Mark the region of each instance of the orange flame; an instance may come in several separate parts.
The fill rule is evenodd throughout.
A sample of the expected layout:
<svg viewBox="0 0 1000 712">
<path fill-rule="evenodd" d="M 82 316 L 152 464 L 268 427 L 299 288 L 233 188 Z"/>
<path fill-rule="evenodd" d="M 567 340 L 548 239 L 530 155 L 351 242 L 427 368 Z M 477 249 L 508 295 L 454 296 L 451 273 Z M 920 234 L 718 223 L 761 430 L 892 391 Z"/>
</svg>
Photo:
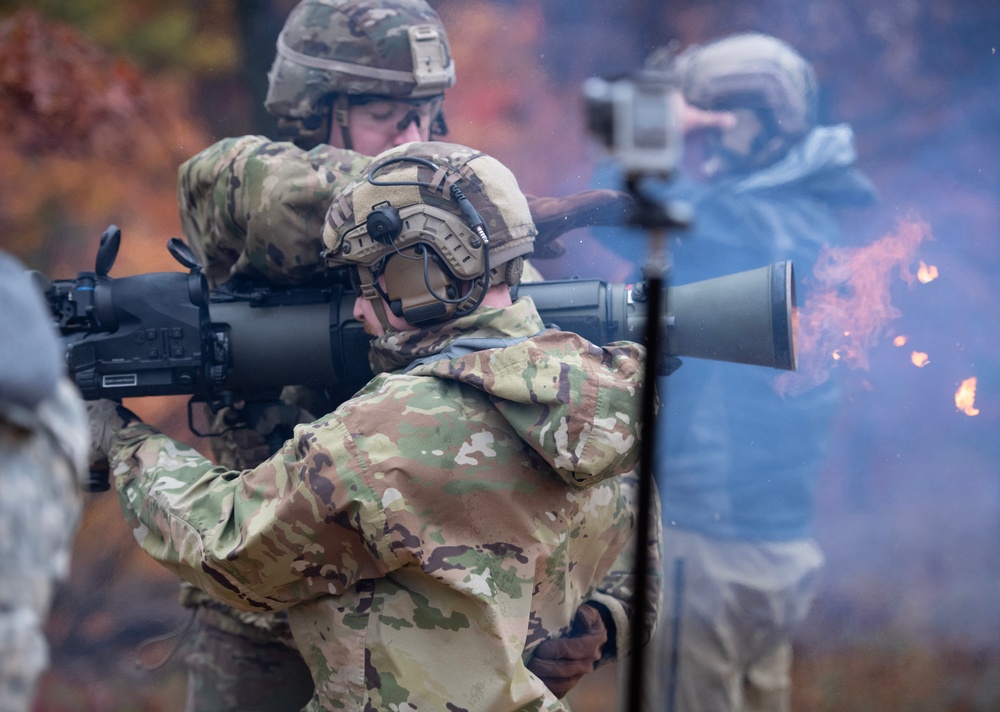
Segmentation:
<svg viewBox="0 0 1000 712">
<path fill-rule="evenodd" d="M 911 361 L 914 365 L 918 367 L 922 367 L 929 362 L 929 358 L 927 354 L 919 351 L 914 351 L 911 356 Z"/>
<path fill-rule="evenodd" d="M 975 376 L 964 380 L 955 394 L 955 402 L 958 409 L 969 416 L 974 416 L 979 414 L 979 410 L 974 407 L 977 380 Z"/>
<path fill-rule="evenodd" d="M 899 335 L 894 338 L 893 342 L 896 347 L 901 347 L 907 343 L 907 337 L 903 335 Z"/>
<path fill-rule="evenodd" d="M 775 381 L 775 389 L 782 394 L 800 393 L 826 381 L 833 367 L 842 362 L 855 369 L 869 367 L 868 353 L 877 343 L 887 324 L 902 314 L 891 302 L 890 285 L 894 272 L 912 288 L 916 280 L 909 267 L 921 242 L 933 239 L 929 225 L 918 219 L 901 220 L 895 231 L 880 238 L 871 244 L 860 248 L 829 248 L 822 251 L 813 270 L 813 288 L 795 315 L 798 371 L 780 374 Z"/>
<path fill-rule="evenodd" d="M 926 284 L 938 277 L 938 271 L 936 266 L 928 266 L 922 261 L 920 261 L 917 277 L 920 282 Z"/>
</svg>

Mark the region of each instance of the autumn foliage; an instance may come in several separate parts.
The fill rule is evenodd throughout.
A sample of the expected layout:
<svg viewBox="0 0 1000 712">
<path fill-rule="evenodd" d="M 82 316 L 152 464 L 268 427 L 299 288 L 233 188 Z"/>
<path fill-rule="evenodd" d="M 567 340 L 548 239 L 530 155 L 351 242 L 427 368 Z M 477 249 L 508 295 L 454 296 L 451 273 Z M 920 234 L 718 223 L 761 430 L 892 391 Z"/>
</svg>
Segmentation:
<svg viewBox="0 0 1000 712">
<path fill-rule="evenodd" d="M 160 250 L 122 250 L 122 272 L 144 271 L 153 268 L 173 268 L 162 246 L 179 227 L 176 205 L 176 170 L 180 162 L 210 143 L 206 134 L 188 114 L 183 87 L 167 79 L 150 79 L 125 60 L 108 56 L 72 28 L 44 19 L 34 11 L 24 8 L 0 23 L 0 129 L 6 138 L 0 145 L 0 169 L 4 176 L 4 188 L 0 195 L 0 244 L 33 267 L 67 276 L 90 262 L 100 233 L 111 221 L 122 227 L 128 242 L 156 239 Z M 163 252 L 161 259 L 148 260 L 153 252 Z"/>
</svg>

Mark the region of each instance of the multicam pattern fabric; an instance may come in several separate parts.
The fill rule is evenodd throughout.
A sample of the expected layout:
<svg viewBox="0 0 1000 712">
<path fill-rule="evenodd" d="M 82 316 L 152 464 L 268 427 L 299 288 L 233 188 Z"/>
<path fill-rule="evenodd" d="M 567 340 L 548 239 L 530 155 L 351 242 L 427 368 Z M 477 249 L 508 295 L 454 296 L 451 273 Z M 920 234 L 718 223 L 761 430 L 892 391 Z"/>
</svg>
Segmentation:
<svg viewBox="0 0 1000 712">
<path fill-rule="evenodd" d="M 81 511 L 81 490 L 89 442 L 86 416 L 76 388 L 66 379 L 32 412 L 6 401 L 0 402 L 0 583 L 0 709 L 9 712 L 28 712 L 38 678 L 48 663 L 48 649 L 43 630 L 56 583 L 68 576 L 71 546 Z"/>
<path fill-rule="evenodd" d="M 326 212 L 335 192 L 363 171 L 371 159 L 355 152 L 323 145 L 306 152 L 290 143 L 274 142 L 258 136 L 223 139 L 185 162 L 179 169 L 178 198 L 183 231 L 186 239 L 201 261 L 209 282 L 216 286 L 236 273 L 259 277 L 281 284 L 302 282 L 321 271 L 320 253 L 323 247 L 320 237 Z"/>
<path fill-rule="evenodd" d="M 506 309 L 484 308 L 449 325 L 382 337 L 374 342 L 375 361 L 403 365 L 418 355 L 440 353 L 461 336 L 510 339 L 515 345 L 420 363 L 412 372 L 383 372 L 354 398 L 313 424 L 299 426 L 282 451 L 255 469 L 239 473 L 215 467 L 196 452 L 139 423 L 120 431 L 110 457 L 122 507 L 144 549 L 171 569 L 226 602 L 247 610 L 287 609 L 295 640 L 311 669 L 316 690 L 308 710 L 463 710 L 566 709 L 523 664 L 539 641 L 567 633 L 578 606 L 593 595 L 632 534 L 633 517 L 620 483 L 636 461 L 643 349 L 626 341 L 599 348 L 571 334 L 545 330 L 530 299 Z"/>
<path fill-rule="evenodd" d="M 256 622 L 275 619 L 279 614 L 264 616 L 236 610 L 214 600 L 199 603 L 192 626 L 192 637 L 184 657 L 188 675 L 188 701 L 184 712 L 220 712 L 224 710 L 237 710 L 241 712 L 299 712 L 312 696 L 313 687 L 309 669 L 295 647 L 276 631 L 259 627 Z M 245 622 L 238 614 L 256 617 L 253 622 Z M 291 641 L 286 619 L 282 627 Z"/>
<path fill-rule="evenodd" d="M 635 564 L 637 542 L 634 537 L 622 551 L 613 566 L 589 600 L 604 606 L 614 620 L 615 630 L 609 632 L 609 638 L 613 635 L 615 640 L 604 647 L 598 667 L 614 660 L 620 660 L 630 656 L 635 648 L 649 644 L 660 625 L 660 614 L 663 598 L 663 538 L 660 498 L 654 480 L 652 490 L 649 539 L 643 547 L 646 564 L 646 618 L 642 628 L 644 635 L 638 642 L 632 640 L 632 625 L 633 599 L 636 591 Z M 637 470 L 621 478 L 621 491 L 632 511 L 638 511 L 639 479 Z"/>
<path fill-rule="evenodd" d="M 454 84 L 455 66 L 452 60 L 445 30 L 436 12 L 422 0 L 306 0 L 292 10 L 279 37 L 276 58 L 269 75 L 269 88 L 265 106 L 272 115 L 303 118 L 318 115 L 323 99 L 333 93 L 408 98 L 439 94 Z M 440 55 L 433 58 L 433 64 L 445 72 L 432 85 L 421 87 L 414 75 L 414 61 L 409 34 L 410 27 L 422 25 L 431 28 L 437 37 L 433 47 Z"/>
<path fill-rule="evenodd" d="M 288 144 L 275 144 L 257 136 L 223 140 L 187 162 L 181 171 L 180 201 L 187 240 L 198 252 L 213 283 L 219 283 L 234 274 L 259 274 L 250 265 L 264 263 L 271 274 L 289 262 L 304 267 L 300 271 L 284 273 L 289 282 L 312 271 L 304 268 L 319 261 L 319 250 L 304 236 L 316 233 L 316 211 L 303 210 L 310 200 L 318 200 L 324 212 L 331 199 L 330 192 L 342 181 L 364 173 L 370 159 L 338 149 L 304 152 Z M 229 608 L 187 583 L 182 583 L 182 603 L 186 606 L 212 610 L 211 625 L 197 618 L 198 639 L 210 642 L 199 648 L 188 671 L 197 694 L 197 709 L 210 709 L 213 700 L 239 697 L 245 707 L 248 698 L 240 690 L 247 665 L 257 660 L 261 669 L 287 666 L 287 646 L 292 644 L 285 611 L 260 613 Z M 628 607 L 631 594 L 632 566 L 631 550 L 625 549 L 620 560 L 592 598 L 604 604 L 616 621 L 617 639 L 602 662 L 627 655 L 630 649 Z M 267 458 L 263 438 L 257 454 L 236 436 L 241 430 L 210 440 L 216 462 L 231 470 L 251 469 Z M 303 405 L 314 413 L 332 410 L 302 396 L 301 389 L 286 388 L 282 395 L 283 402 Z M 540 281 L 544 278 L 526 261 L 521 281 Z M 268 186 L 268 203 L 255 203 L 253 186 Z M 297 677 L 281 686 L 291 699 L 299 693 Z M 216 415 L 215 431 L 228 429 L 227 410 Z M 246 649 L 237 654 L 212 655 L 224 649 L 233 652 L 240 638 L 246 639 Z M 295 255 L 291 260 L 268 262 L 268 255 Z M 556 199 L 544 198 L 549 214 L 558 208 Z M 556 235 L 569 228 L 561 221 L 552 227 Z M 269 206 L 269 213 L 260 212 L 258 205 Z M 272 645 L 259 640 L 265 634 Z"/>
<path fill-rule="evenodd" d="M 288 622 L 287 611 L 254 612 L 234 608 L 181 580 L 181 606 L 197 610 L 192 626 L 192 642 L 184 659 L 187 669 L 189 696 L 187 712 L 216 712 L 220 710 L 237 709 L 243 712 L 298 712 L 312 694 L 313 686 L 309 671 L 295 645 Z M 226 418 L 234 411 L 226 406 L 212 418 L 211 432 L 225 433 L 209 440 L 215 462 L 227 469 L 240 471 L 253 468 L 267 459 L 272 452 L 267 439 L 253 428 L 232 428 Z M 281 393 L 281 402 L 268 407 L 281 411 L 281 417 L 293 417 L 281 425 L 292 425 L 315 420 L 300 406 L 305 405 L 315 412 L 327 412 L 333 408 L 317 391 L 303 387 L 286 387 Z"/>
<path fill-rule="evenodd" d="M 320 259 L 322 222 L 334 190 L 363 170 L 371 159 L 355 152 L 323 145 L 306 152 L 289 143 L 271 141 L 262 137 L 247 136 L 221 140 L 185 162 L 179 170 L 178 199 L 184 236 L 200 260 L 210 284 L 217 285 L 236 275 L 270 279 L 278 283 L 294 283 L 308 279 L 322 269 Z M 264 451 L 250 463 L 244 455 L 247 449 L 239 438 L 243 431 L 233 431 L 210 442 L 217 461 L 232 469 L 249 469 L 268 457 Z M 290 638 L 285 617 L 230 610 L 232 629 L 241 630 L 245 627 L 272 631 L 277 644 Z M 186 586 L 181 599 L 186 606 L 197 607 L 213 602 L 208 595 Z M 229 429 L 226 421 L 230 408 L 211 416 L 213 433 Z M 231 664 L 231 659 L 203 662 L 199 670 Z M 214 684 L 208 676 L 198 689 L 207 690 Z M 301 399 L 296 392 L 284 402 L 297 403 Z M 222 674 L 216 680 L 223 684 L 229 677 Z"/>
<path fill-rule="evenodd" d="M 178 197 L 185 240 L 195 250 L 212 285 L 218 285 L 237 273 L 251 276 L 272 275 L 281 284 L 307 279 L 321 269 L 322 232 L 325 218 L 335 193 L 365 172 L 373 159 L 348 150 L 324 146 L 307 152 L 285 142 L 273 142 L 261 137 L 225 138 L 187 161 L 181 166 Z M 583 192 L 563 198 L 527 197 L 533 223 L 545 232 L 535 237 L 535 248 L 551 242 L 570 229 L 618 221 L 625 209 L 620 194 L 608 190 Z M 521 282 L 542 281 L 543 276 L 526 261 Z M 518 231 L 527 235 L 527 228 Z"/>
</svg>

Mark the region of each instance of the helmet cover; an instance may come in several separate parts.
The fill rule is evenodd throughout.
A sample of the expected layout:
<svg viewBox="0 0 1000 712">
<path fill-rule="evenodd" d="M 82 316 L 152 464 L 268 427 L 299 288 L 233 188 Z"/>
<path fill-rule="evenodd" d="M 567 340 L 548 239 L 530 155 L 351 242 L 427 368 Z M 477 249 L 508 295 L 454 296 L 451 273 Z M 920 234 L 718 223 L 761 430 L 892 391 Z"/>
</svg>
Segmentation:
<svg viewBox="0 0 1000 712">
<path fill-rule="evenodd" d="M 322 115 L 330 94 L 370 95 L 388 98 L 419 100 L 438 96 L 455 83 L 455 70 L 446 33 L 438 14 L 423 0 L 303 0 L 291 12 L 279 36 L 276 57 L 268 76 L 268 91 L 264 106 L 272 115 L 300 119 Z"/>
</svg>

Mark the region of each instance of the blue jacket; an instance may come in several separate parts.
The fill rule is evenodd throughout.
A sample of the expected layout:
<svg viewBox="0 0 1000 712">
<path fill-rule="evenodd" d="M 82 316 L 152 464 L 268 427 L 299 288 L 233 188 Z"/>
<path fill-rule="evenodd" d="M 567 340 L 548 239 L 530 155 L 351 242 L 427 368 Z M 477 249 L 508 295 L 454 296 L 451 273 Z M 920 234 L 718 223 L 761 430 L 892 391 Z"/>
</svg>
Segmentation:
<svg viewBox="0 0 1000 712">
<path fill-rule="evenodd" d="M 685 358 L 683 368 L 659 383 L 665 403 L 658 423 L 658 472 L 665 526 L 697 531 L 718 538 L 783 541 L 808 536 L 813 515 L 816 480 L 823 463 L 837 402 L 837 388 L 833 380 L 796 397 L 780 397 L 772 386 L 778 372 L 769 368 Z M 751 174 L 723 177 L 705 185 L 678 181 L 667 186 L 663 194 L 688 200 L 694 209 L 694 227 L 671 240 L 671 284 L 682 284 L 759 267 L 784 259 L 794 260 L 799 305 L 808 293 L 812 268 L 822 246 L 840 243 L 837 210 L 841 207 L 871 203 L 875 194 L 869 180 L 853 165 L 856 158 L 849 126 L 817 127 L 777 163 Z M 608 231 L 600 238 L 639 264 L 644 241 Z"/>
</svg>

